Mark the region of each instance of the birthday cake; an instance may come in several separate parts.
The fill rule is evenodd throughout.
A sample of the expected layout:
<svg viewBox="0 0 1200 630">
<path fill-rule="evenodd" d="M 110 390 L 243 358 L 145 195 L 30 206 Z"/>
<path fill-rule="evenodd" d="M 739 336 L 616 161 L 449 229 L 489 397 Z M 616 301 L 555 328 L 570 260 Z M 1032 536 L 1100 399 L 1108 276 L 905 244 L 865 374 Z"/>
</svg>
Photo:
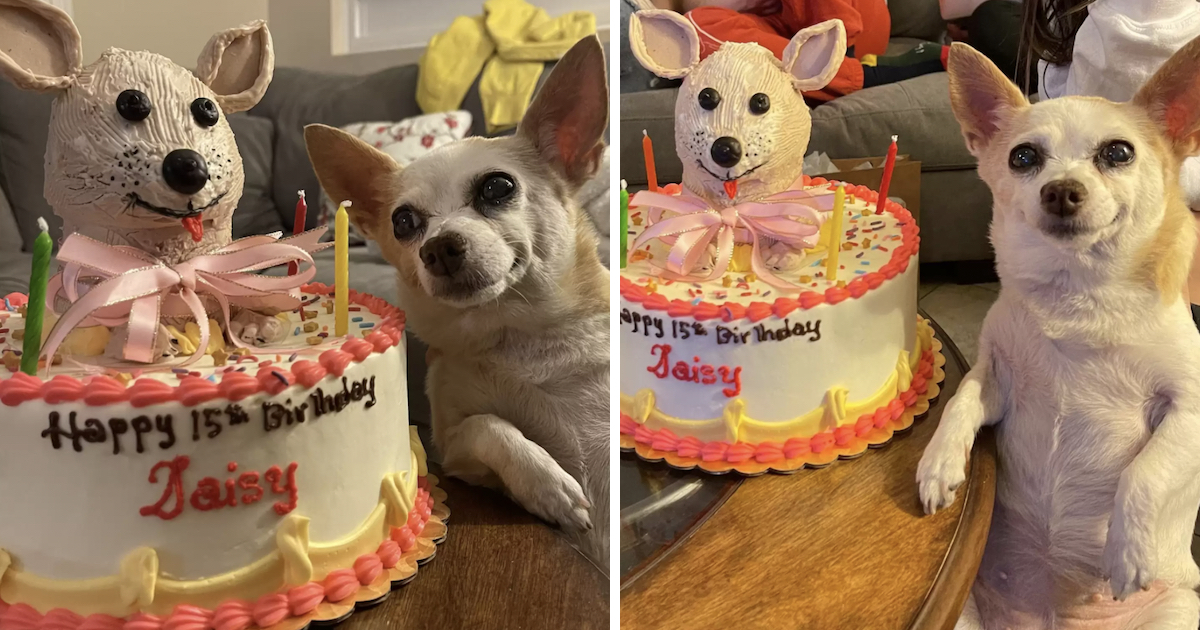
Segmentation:
<svg viewBox="0 0 1200 630">
<path fill-rule="evenodd" d="M 755 44 L 725 43 L 702 59 L 694 25 L 670 11 L 643 11 L 634 15 L 630 27 L 632 49 L 640 62 L 660 76 L 683 77 L 676 108 L 676 147 L 684 166 L 683 184 L 636 193 L 623 211 L 625 264 L 620 273 L 620 446 L 652 461 L 715 472 L 791 471 L 856 456 L 909 427 L 938 393 L 944 361 L 930 325 L 917 315 L 919 230 L 908 210 L 866 188 L 802 176 L 799 171 L 812 120 L 796 90 L 820 89 L 845 51 L 844 30 L 837 20 L 805 29 L 792 40 L 782 61 Z"/>
<path fill-rule="evenodd" d="M 325 227 L 305 232 L 303 194 L 296 214 L 297 233 L 232 238 L 232 218 L 245 183 L 241 160 L 226 115 L 252 107 L 262 97 L 272 73 L 271 39 L 262 21 L 216 33 L 201 53 L 194 74 L 156 54 L 110 49 L 87 68 L 81 64 L 79 34 L 65 12 L 37 0 L 10 0 L 0 15 L 0 31 L 23 33 L 16 45 L 0 49 L 0 75 L 27 90 L 55 92 L 46 158 L 46 197 L 64 225 L 57 255 L 46 221 L 35 243 L 29 293 L 5 297 L 0 327 L 0 630 L 139 630 L 301 628 L 310 622 L 339 621 L 358 608 L 377 602 L 414 576 L 445 535 L 446 510 L 415 429 L 408 426 L 404 314 L 384 300 L 349 290 L 345 210 L 340 213 L 335 236 L 337 288 L 311 282 Z"/>
</svg>

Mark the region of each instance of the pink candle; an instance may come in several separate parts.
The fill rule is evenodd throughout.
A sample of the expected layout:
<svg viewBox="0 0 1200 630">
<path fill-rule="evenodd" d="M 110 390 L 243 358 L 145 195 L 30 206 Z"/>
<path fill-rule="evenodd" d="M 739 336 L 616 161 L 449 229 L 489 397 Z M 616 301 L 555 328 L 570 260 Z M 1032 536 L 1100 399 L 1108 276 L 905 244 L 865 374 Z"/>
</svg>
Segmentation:
<svg viewBox="0 0 1200 630">
<path fill-rule="evenodd" d="M 295 209 L 293 233 L 295 235 L 302 234 L 305 230 L 307 207 L 305 199 L 305 191 L 301 189 L 298 193 L 299 198 Z M 288 265 L 288 275 L 294 275 L 298 273 L 298 263 L 291 261 Z"/>
<path fill-rule="evenodd" d="M 883 173 L 879 189 L 879 195 L 877 203 L 876 212 L 878 213 L 882 212 L 885 206 L 888 191 L 897 153 L 897 142 L 898 136 L 894 135 L 891 138 L 891 143 L 885 160 Z"/>
</svg>

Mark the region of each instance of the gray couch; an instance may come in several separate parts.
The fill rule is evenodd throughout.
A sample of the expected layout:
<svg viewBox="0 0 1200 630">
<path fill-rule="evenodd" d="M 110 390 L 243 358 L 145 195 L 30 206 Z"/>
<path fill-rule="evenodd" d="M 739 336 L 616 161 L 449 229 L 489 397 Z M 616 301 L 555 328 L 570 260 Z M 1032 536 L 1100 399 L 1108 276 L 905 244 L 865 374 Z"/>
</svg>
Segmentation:
<svg viewBox="0 0 1200 630">
<path fill-rule="evenodd" d="M 249 112 L 228 117 L 245 164 L 246 188 L 234 218 L 235 237 L 292 229 L 297 190 L 309 192 L 309 228 L 316 226 L 319 183 L 307 158 L 302 132 L 305 125 L 318 122 L 335 126 L 367 121 L 395 121 L 421 113 L 415 101 L 418 67 L 410 64 L 363 76 L 326 74 L 291 68 L 279 68 L 263 100 Z M 37 234 L 36 219 L 41 216 L 52 222 L 52 235 L 59 235 L 59 223 L 43 197 L 44 157 L 52 96 L 22 92 L 0 79 L 0 297 L 14 291 L 26 292 L 31 262 L 30 247 Z M 351 287 L 396 302 L 395 272 L 376 252 L 366 246 L 351 248 Z M 606 158 L 601 172 L 579 195 L 602 236 L 601 255 L 607 265 L 608 240 L 609 178 Z M 410 338 L 409 350 L 411 415 L 416 418 L 428 417 L 427 403 L 423 393 L 424 346 Z M 476 82 L 461 107 L 474 115 L 472 135 L 487 135 Z M 317 280 L 332 284 L 334 269 L 331 249 L 317 255 Z"/>
<path fill-rule="evenodd" d="M 897 83 L 867 89 L 814 108 L 810 151 L 827 152 L 833 159 L 883 155 L 892 133 L 900 136 L 900 151 L 922 162 L 921 201 L 921 263 L 992 260 L 993 256 L 986 234 L 991 214 L 991 195 L 977 175 L 975 159 L 968 153 L 949 105 L 947 73 L 936 73 Z M 620 118 L 622 176 L 634 187 L 646 185 L 641 138 L 643 128 L 655 139 L 655 160 L 659 182 L 679 181 L 683 170 L 673 148 L 675 89 L 648 90 L 623 36 Z M 889 0 L 893 34 L 888 52 L 903 52 L 920 41 L 941 41 L 945 29 L 936 0 Z"/>
</svg>

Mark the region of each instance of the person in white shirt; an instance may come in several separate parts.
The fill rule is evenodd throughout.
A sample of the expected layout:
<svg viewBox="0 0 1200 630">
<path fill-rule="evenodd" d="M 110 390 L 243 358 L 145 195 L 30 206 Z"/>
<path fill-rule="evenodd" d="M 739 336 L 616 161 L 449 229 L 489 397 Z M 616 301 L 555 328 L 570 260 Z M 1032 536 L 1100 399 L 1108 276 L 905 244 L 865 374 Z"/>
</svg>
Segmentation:
<svg viewBox="0 0 1200 630">
<path fill-rule="evenodd" d="M 1167 59 L 1185 44 L 1200 35 L 1200 3 L 1196 0 L 1025 0 L 1022 41 L 1037 62 L 1038 94 L 1043 99 L 1072 95 L 1098 96 L 1117 102 L 1127 102 Z M 1188 204 L 1194 213 L 1200 212 L 1200 158 L 1190 158 L 1183 163 L 1180 178 Z M 1198 248 L 1187 287 L 1194 319 L 1200 327 L 1200 252 Z M 1195 215 L 1200 226 L 1200 214 Z"/>
</svg>

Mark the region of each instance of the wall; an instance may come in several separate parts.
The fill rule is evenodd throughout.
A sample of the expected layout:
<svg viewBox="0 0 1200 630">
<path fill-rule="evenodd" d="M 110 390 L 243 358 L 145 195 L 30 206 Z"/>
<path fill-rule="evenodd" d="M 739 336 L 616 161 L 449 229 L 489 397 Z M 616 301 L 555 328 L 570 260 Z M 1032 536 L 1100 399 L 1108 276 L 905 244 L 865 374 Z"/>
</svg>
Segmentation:
<svg viewBox="0 0 1200 630">
<path fill-rule="evenodd" d="M 313 70 L 343 73 L 366 74 L 398 65 L 416 63 L 422 51 L 418 49 L 387 51 L 336 56 L 332 54 L 331 33 L 331 0 L 269 0 L 269 26 L 273 35 L 276 57 L 276 65 L 280 67 L 298 67 Z"/>
<path fill-rule="evenodd" d="M 102 52 L 110 47 L 158 52 L 187 68 L 194 67 L 197 57 L 210 37 L 216 32 L 254 20 L 268 18 L 268 0 L 204 0 L 200 2 L 189 2 L 154 0 L 75 0 L 72 4 L 73 17 L 83 39 L 83 58 L 85 65 L 97 59 Z"/>
</svg>

